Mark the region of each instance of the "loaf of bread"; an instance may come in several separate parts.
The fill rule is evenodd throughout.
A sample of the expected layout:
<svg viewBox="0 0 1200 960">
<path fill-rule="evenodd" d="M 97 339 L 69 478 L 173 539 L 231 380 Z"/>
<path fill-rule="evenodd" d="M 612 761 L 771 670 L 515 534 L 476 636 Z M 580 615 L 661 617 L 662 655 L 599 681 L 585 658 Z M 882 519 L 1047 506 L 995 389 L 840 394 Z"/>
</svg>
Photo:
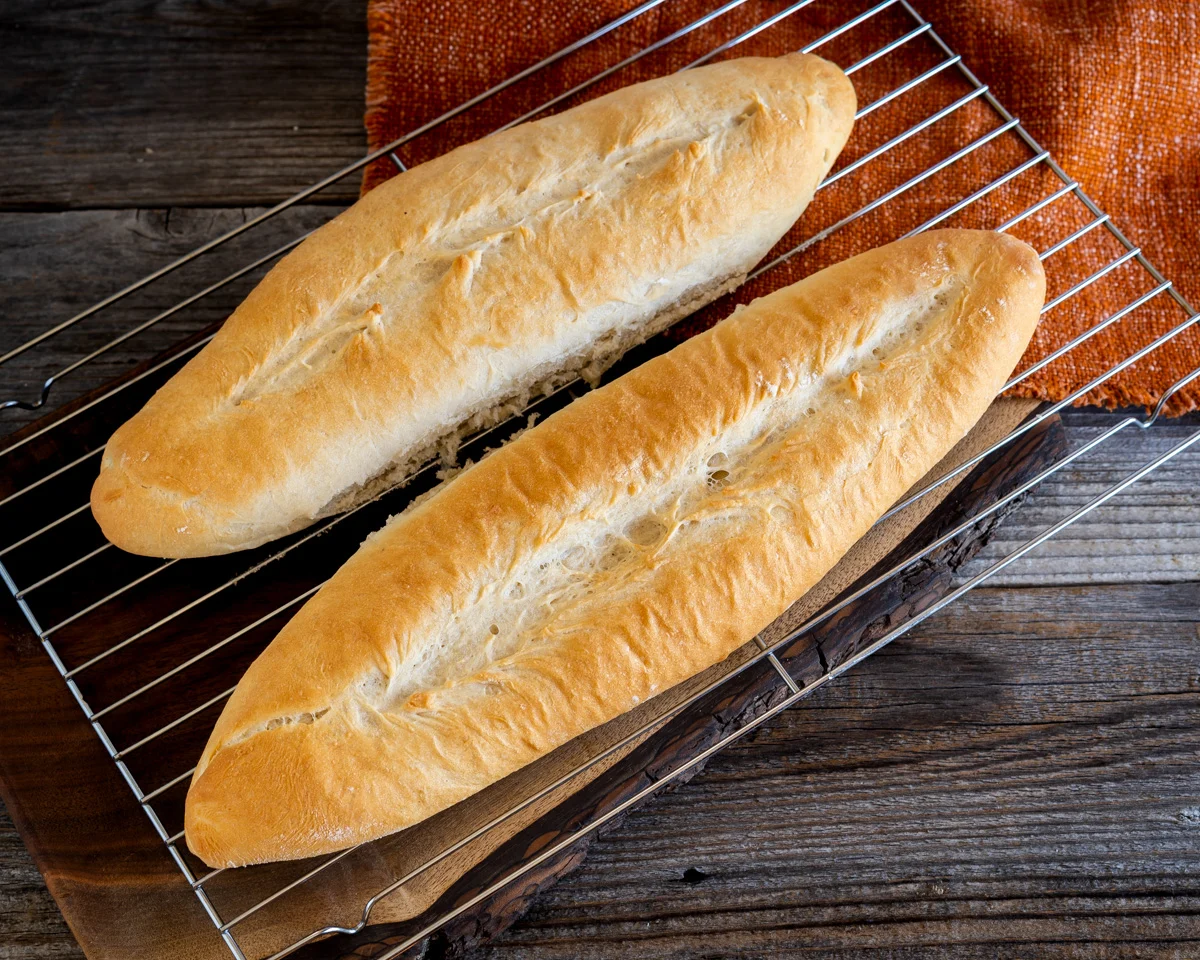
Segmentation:
<svg viewBox="0 0 1200 960">
<path fill-rule="evenodd" d="M 725 657 L 750 639 L 813 585 L 869 527 L 971 428 L 1011 373 L 1037 324 L 1045 279 L 1035 251 L 1016 239 L 988 232 L 939 230 L 871 251 L 751 303 L 712 329 L 572 404 L 451 480 L 375 533 L 299 612 L 252 665 L 223 711 L 196 768 L 186 801 L 186 837 L 191 850 L 213 867 L 318 855 L 396 831 L 428 817 Z"/>
<path fill-rule="evenodd" d="M 475 429 L 504 418 L 538 392 L 600 371 L 626 349 L 737 285 L 801 214 L 847 139 L 857 105 L 852 85 L 837 67 L 815 56 L 730 60 L 618 90 L 570 110 L 472 143 L 393 178 L 323 227 L 271 270 L 210 343 L 109 440 L 91 496 L 92 511 L 108 539 L 124 550 L 153 556 L 194 557 L 252 548 L 368 499 Z"/>
</svg>

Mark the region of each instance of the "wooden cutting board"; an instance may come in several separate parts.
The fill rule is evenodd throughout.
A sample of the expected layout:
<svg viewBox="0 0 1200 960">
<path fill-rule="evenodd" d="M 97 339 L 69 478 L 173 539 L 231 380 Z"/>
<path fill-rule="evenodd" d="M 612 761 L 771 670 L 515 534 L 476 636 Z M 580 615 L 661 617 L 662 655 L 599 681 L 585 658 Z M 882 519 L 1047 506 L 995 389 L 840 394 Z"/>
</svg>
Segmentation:
<svg viewBox="0 0 1200 960">
<path fill-rule="evenodd" d="M 7 594 L 0 602 L 0 794 L 70 926 L 89 957 L 218 958 L 230 954 L 31 630 Z M 497 933 L 522 913 L 534 895 L 582 861 L 588 841 L 577 842 L 514 883 L 503 883 L 515 866 L 605 813 L 788 694 L 788 687 L 768 664 L 757 662 L 716 690 L 425 872 L 376 905 L 364 930 L 311 943 L 297 955 L 308 957 L 374 956 L 425 927 L 429 921 L 497 884 L 501 886 L 436 935 L 437 948 L 457 950 Z M 267 955 L 327 922 L 352 927 L 360 920 L 363 902 L 387 883 L 671 708 L 708 682 L 741 667 L 760 650 L 752 643 L 721 665 L 575 742 L 468 801 L 404 833 L 364 847 L 233 929 L 247 958 Z M 778 640 L 836 598 L 1011 491 L 1063 452 L 1062 425 L 1053 417 L 1018 441 L 872 531 L 826 578 L 763 635 Z M 1005 511 L 999 511 L 900 576 L 888 581 L 779 653 L 797 683 L 808 682 L 884 629 L 896 626 L 947 592 L 954 572 L 981 545 Z M 89 395 L 16 436 L 33 438 L 8 457 L 0 455 L 0 498 L 97 445 L 177 366 L 151 362 L 124 378 L 130 387 L 91 408 Z M 212 882 L 222 919 L 228 919 L 312 866 L 289 864 L 226 872 Z M 1025 401 L 1001 401 L 933 474 L 976 454 L 1028 416 L 1034 405 Z M 295 577 L 274 569 L 253 579 L 252 603 L 268 609 L 296 594 Z M 190 764 L 216 714 L 198 716 L 191 735 L 155 742 L 156 753 L 180 752 L 179 764 Z M 113 606 L 99 629 L 126 630 L 156 594 L 136 595 Z M 138 663 L 177 660 L 169 635 L 138 650 Z M 352 531 L 340 542 L 331 533 L 314 542 L 334 558 L 353 538 Z M 199 621 L 196 631 L 225 629 L 220 617 Z M 46 434 L 37 433 L 59 416 L 70 422 Z M 163 804 L 181 806 L 184 783 Z M 228 677 L 202 677 L 219 687 Z"/>
</svg>

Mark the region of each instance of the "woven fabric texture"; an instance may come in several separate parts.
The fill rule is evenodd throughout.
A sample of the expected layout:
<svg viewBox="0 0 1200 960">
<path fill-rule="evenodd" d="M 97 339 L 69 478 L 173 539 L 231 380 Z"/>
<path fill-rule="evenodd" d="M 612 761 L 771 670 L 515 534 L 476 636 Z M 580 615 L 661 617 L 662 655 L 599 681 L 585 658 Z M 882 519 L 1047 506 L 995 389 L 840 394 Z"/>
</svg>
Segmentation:
<svg viewBox="0 0 1200 960">
<path fill-rule="evenodd" d="M 947 43 L 1187 298 L 1200 304 L 1200 283 L 1195 278 L 1197 218 L 1200 212 L 1200 63 L 1193 54 L 1200 40 L 1200 5 L 1188 0 L 915 0 L 914 4 Z M 633 0 L 443 0 L 415 5 L 398 0 L 368 0 L 369 52 L 366 125 L 372 151 L 398 139 L 632 9 Z M 720 0 L 666 0 L 600 39 L 402 144 L 395 153 L 409 167 L 489 132 L 715 10 Z M 890 241 L 1034 155 L 1014 135 L 1003 135 L 677 327 L 672 336 L 688 337 L 728 313 L 733 303 L 746 301 L 864 248 Z M 977 98 L 824 191 L 776 251 L 790 248 L 909 179 L 999 124 L 997 115 Z M 1059 401 L 1187 317 L 1178 304 L 1161 294 L 1034 375 L 1011 392 Z M 779 1 L 745 0 L 700 27 L 561 102 L 556 109 L 623 85 L 675 70 L 790 6 Z M 1117 268 L 1045 315 L 1023 364 L 1033 363 L 1153 288 L 1154 283 L 1136 262 Z M 1200 365 L 1200 331 L 1190 330 L 1103 384 L 1079 401 L 1110 406 L 1150 406 L 1170 384 Z M 952 67 L 860 120 L 838 166 L 848 163 L 972 90 Z M 800 48 L 876 4 L 867 0 L 813 0 L 723 55 L 776 55 Z M 1062 186 L 1044 164 L 1037 164 L 946 221 L 945 226 L 993 226 Z M 861 104 L 869 103 L 946 58 L 929 36 L 918 36 L 853 75 Z M 820 47 L 818 53 L 846 67 L 914 28 L 914 22 L 897 2 Z M 1047 260 L 1054 297 L 1125 251 L 1102 227 Z M 1093 219 L 1083 204 L 1068 196 L 1012 230 L 1043 251 Z M 366 168 L 364 191 L 397 173 L 395 164 L 385 157 Z M 1177 394 L 1169 409 L 1176 414 L 1200 407 L 1200 381 Z"/>
</svg>

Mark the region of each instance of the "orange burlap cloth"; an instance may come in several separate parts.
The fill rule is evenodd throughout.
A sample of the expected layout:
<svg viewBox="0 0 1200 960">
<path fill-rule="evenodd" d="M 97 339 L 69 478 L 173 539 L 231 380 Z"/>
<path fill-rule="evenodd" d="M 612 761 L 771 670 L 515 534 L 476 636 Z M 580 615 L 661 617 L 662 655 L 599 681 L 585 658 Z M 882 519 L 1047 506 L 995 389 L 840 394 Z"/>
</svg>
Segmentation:
<svg viewBox="0 0 1200 960">
<path fill-rule="evenodd" d="M 964 61 L 1186 297 L 1200 305 L 1200 285 L 1195 278 L 1197 217 L 1200 213 L 1200 18 L 1195 0 L 914 0 L 914 5 Z M 374 151 L 630 10 L 635 0 L 459 0 L 371 0 L 366 127 Z M 1033 155 L 1010 133 L 998 137 L 740 291 L 681 324 L 674 335 L 689 336 L 728 313 L 732 302 L 748 300 L 864 248 L 893 240 Z M 397 149 L 398 157 L 410 166 L 489 132 L 716 8 L 720 0 L 666 0 L 595 42 Z M 976 99 L 825 190 L 775 252 L 781 252 L 908 180 L 997 125 L 996 113 Z M 1184 319 L 1187 313 L 1162 294 L 1014 388 L 1016 394 L 1060 400 Z M 1135 262 L 1118 268 L 1046 314 L 1022 366 L 1034 362 L 1156 286 Z M 780 1 L 747 0 L 713 21 L 620 71 L 563 104 L 676 69 L 787 7 Z M 1150 405 L 1174 382 L 1200 364 L 1200 332 L 1191 329 L 1082 398 L 1106 406 Z M 972 90 L 952 67 L 860 120 L 838 165 L 850 162 Z M 866 0 L 816 0 L 741 44 L 730 55 L 776 55 L 800 48 L 875 4 Z M 1062 185 L 1041 163 L 947 219 L 946 226 L 994 226 Z M 919 36 L 854 74 L 860 104 L 868 104 L 945 58 L 928 36 Z M 914 22 L 897 3 L 821 47 L 818 53 L 846 67 L 914 28 Z M 1125 251 L 1102 227 L 1046 260 L 1052 298 Z M 1076 198 L 1066 197 L 1012 229 L 1043 251 L 1094 218 Z M 396 166 L 385 158 L 366 169 L 364 190 L 395 174 Z M 1200 406 L 1200 386 L 1194 384 L 1177 396 L 1170 409 L 1178 414 Z"/>
</svg>

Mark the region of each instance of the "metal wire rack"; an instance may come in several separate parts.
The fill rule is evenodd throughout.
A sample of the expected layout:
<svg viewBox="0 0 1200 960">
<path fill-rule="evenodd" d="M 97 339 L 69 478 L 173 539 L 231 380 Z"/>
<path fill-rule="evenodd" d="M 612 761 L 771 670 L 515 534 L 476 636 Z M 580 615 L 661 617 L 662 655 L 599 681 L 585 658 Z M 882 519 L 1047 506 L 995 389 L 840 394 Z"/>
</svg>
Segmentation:
<svg viewBox="0 0 1200 960">
<path fill-rule="evenodd" d="M 445 924 L 836 677 L 1200 441 L 1200 429 L 952 591 L 939 602 L 803 686 L 780 664 L 775 652 L 886 580 L 1123 431 L 1150 428 L 1172 395 L 1200 375 L 1200 368 L 1164 389 L 1151 416 L 1123 418 L 1007 495 L 777 642 L 759 642 L 755 652 L 722 675 L 443 849 L 401 869 L 391 868 L 347 922 L 320 922 L 299 936 L 273 931 L 269 914 L 283 902 L 332 879 L 360 847 L 286 870 L 205 870 L 182 845 L 182 795 L 192 771 L 185 769 L 244 667 L 293 610 L 315 591 L 382 515 L 420 488 L 411 484 L 255 553 L 210 561 L 155 561 L 126 557 L 102 539 L 88 513 L 85 493 L 103 443 L 78 441 L 72 425 L 107 416 L 115 421 L 210 337 L 200 335 L 0 449 L 0 465 L 24 474 L 25 483 L 0 502 L 0 576 L 233 957 L 281 958 L 328 934 L 357 932 L 370 921 L 377 906 L 468 845 L 482 838 L 747 668 L 766 661 L 776 669 L 790 692 L 782 701 L 597 819 L 513 867 L 508 874 L 381 956 L 395 957 Z M 1086 331 L 1012 378 L 1010 388 L 1158 298 L 1169 298 L 1179 310 L 1179 320 L 998 442 L 892 507 L 890 517 L 1191 328 L 1200 316 L 999 102 L 906 0 L 881 0 L 814 38 L 803 50 L 826 52 L 866 23 L 892 17 L 893 39 L 844 63 L 851 76 L 880 64 L 901 47 L 925 44 L 931 65 L 862 105 L 860 119 L 902 99 L 922 98 L 923 119 L 887 137 L 829 175 L 820 190 L 841 183 L 861 205 L 760 265 L 751 279 L 763 277 L 874 213 L 934 187 L 951 198 L 936 213 L 903 234 L 911 235 L 981 208 L 985 200 L 1037 173 L 1047 174 L 1053 185 L 1017 213 L 991 225 L 1001 232 L 1032 225 L 1043 212 L 1071 203 L 1083 221 L 1040 251 L 1053 278 L 1066 251 L 1103 235 L 1117 251 L 1077 280 L 1059 275 L 1060 290 L 1044 307 L 1046 315 L 1118 271 L 1135 272 L 1141 284 L 1123 308 L 1096 320 Z M 379 159 L 387 156 L 403 170 L 398 149 L 485 101 L 588 48 L 670 0 L 646 0 L 617 19 L 413 131 L 0 356 L 1 367 Z M 47 403 L 57 384 L 116 348 L 235 281 L 253 277 L 304 238 L 300 235 L 90 351 L 45 379 L 37 395 L 8 397 L 2 406 L 35 409 Z M 504 124 L 509 126 L 547 111 L 650 55 L 668 55 L 684 37 L 721 28 L 722 18 L 748 1 L 729 0 Z M 981 109 L 991 121 L 977 134 L 909 177 L 892 162 L 901 150 L 967 109 Z M 798 0 L 714 44 L 704 56 L 670 66 L 687 69 L 727 53 L 823 0 Z M 1004 141 L 1021 155 L 977 186 L 940 177 Z M 256 586 L 267 579 L 297 585 L 289 600 L 268 610 L 255 605 Z M 21 461 L 24 447 L 47 436 L 55 438 L 58 460 L 31 466 Z M 140 667 L 147 646 L 180 652 L 168 666 Z M 864 173 L 891 171 L 899 181 L 872 195 Z M 215 690 L 201 685 L 182 693 L 199 664 L 219 681 Z M 962 92 L 940 99 L 930 94 L 934 80 L 952 78 Z M 540 410 L 567 401 L 576 384 L 534 405 Z M 512 422 L 475 437 L 476 445 L 501 438 Z M 294 573 L 297 557 L 319 570 L 306 580 Z M 65 490 L 78 490 L 78 500 L 63 504 Z M 421 473 L 432 484 L 432 465 Z"/>
</svg>

